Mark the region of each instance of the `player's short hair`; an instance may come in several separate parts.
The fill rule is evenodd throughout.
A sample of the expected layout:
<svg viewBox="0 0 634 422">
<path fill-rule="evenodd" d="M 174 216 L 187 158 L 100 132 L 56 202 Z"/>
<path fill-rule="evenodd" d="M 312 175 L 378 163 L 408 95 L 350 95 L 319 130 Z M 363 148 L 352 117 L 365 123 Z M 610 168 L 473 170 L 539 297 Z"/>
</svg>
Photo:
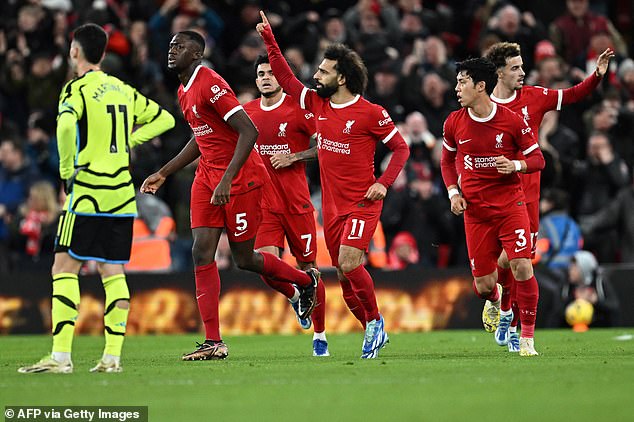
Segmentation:
<svg viewBox="0 0 634 422">
<path fill-rule="evenodd" d="M 368 71 L 360 56 L 353 50 L 342 44 L 338 43 L 328 46 L 324 53 L 324 58 L 330 60 L 336 61 L 335 69 L 346 78 L 346 86 L 352 94 L 361 94 L 366 90 L 368 79 Z"/>
<path fill-rule="evenodd" d="M 269 55 L 259 55 L 256 59 L 254 63 L 254 70 L 257 77 L 258 66 L 261 64 L 266 63 L 270 63 L 268 56 Z"/>
<path fill-rule="evenodd" d="M 481 81 L 485 82 L 485 90 L 487 95 L 491 95 L 497 83 L 498 78 L 496 72 L 496 67 L 491 61 L 485 58 L 473 58 L 457 63 L 456 67 L 457 73 L 464 72 L 473 80 L 474 85 Z"/>
<path fill-rule="evenodd" d="M 181 31 L 177 34 L 181 34 L 186 36 L 200 48 L 200 53 L 204 52 L 205 48 L 205 41 L 203 37 L 198 32 L 190 30 L 184 30 L 186 31 Z"/>
<path fill-rule="evenodd" d="M 491 61 L 495 65 L 497 69 L 501 68 L 505 66 L 508 59 L 522 55 L 520 45 L 516 43 L 506 42 L 499 42 L 492 45 L 485 53 L 484 57 Z"/>
<path fill-rule="evenodd" d="M 102 58 L 108 41 L 108 35 L 102 27 L 93 23 L 88 23 L 79 27 L 74 31 L 73 40 L 80 45 L 84 56 L 87 61 L 92 64 L 99 64 Z"/>
</svg>

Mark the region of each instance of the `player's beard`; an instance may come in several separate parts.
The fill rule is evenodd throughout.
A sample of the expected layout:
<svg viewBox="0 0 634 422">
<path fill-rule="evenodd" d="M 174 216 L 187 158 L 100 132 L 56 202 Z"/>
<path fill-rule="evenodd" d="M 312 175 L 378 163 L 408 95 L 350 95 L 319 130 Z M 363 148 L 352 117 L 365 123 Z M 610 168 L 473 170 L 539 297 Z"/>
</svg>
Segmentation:
<svg viewBox="0 0 634 422">
<path fill-rule="evenodd" d="M 279 93 L 282 89 L 281 86 L 278 86 L 278 88 L 272 91 L 266 93 L 261 91 L 260 90 L 262 97 L 269 98 L 274 96 Z"/>
<path fill-rule="evenodd" d="M 316 87 L 316 91 L 319 96 L 323 98 L 329 98 L 336 93 L 338 87 L 337 83 L 329 86 L 325 85 L 321 85 L 321 87 Z"/>
</svg>

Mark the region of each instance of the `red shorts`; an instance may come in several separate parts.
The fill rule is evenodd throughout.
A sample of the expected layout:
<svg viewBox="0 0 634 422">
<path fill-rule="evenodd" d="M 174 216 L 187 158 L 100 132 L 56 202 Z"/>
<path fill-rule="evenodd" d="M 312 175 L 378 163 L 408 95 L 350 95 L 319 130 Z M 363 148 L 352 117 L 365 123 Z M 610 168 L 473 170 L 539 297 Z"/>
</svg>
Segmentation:
<svg viewBox="0 0 634 422">
<path fill-rule="evenodd" d="M 256 249 L 267 246 L 275 246 L 282 249 L 284 248 L 284 236 L 288 241 L 289 247 L 292 254 L 299 262 L 313 262 L 316 258 L 316 229 L 314 216 L 312 212 L 301 214 L 277 214 L 266 209 L 262 211 L 262 220 L 258 229 L 255 244 Z"/>
<path fill-rule="evenodd" d="M 380 216 L 382 208 L 382 201 L 379 201 L 379 206 L 374 206 L 366 208 L 359 208 L 350 214 L 342 216 L 337 216 L 328 212 L 322 213 L 324 224 L 324 236 L 333 266 L 338 267 L 338 258 L 340 246 L 344 245 L 367 251 L 368 247 L 376 229 Z M 378 201 L 370 201 L 366 200 L 364 203 L 368 202 L 375 203 Z"/>
<path fill-rule="evenodd" d="M 526 206 L 529 218 L 530 224 L 531 240 L 532 244 L 531 255 L 531 259 L 534 259 L 536 254 L 536 245 L 539 227 L 539 200 L 532 202 L 526 203 Z"/>
<path fill-rule="evenodd" d="M 202 177 L 195 177 L 191 190 L 191 228 L 204 227 L 225 228 L 230 242 L 241 242 L 255 238 L 261 219 L 261 211 L 260 206 L 262 194 L 262 189 L 258 188 L 239 194 L 232 194 L 228 204 L 218 206 L 210 203 L 214 191 Z"/>
<path fill-rule="evenodd" d="M 474 277 L 481 277 L 492 273 L 496 270 L 498 258 L 502 250 L 505 250 L 509 259 L 522 258 L 530 259 L 531 253 L 530 224 L 528 214 L 525 206 L 511 208 L 508 212 L 496 217 L 485 220 L 465 222 L 465 231 L 468 251 L 472 273 Z"/>
</svg>

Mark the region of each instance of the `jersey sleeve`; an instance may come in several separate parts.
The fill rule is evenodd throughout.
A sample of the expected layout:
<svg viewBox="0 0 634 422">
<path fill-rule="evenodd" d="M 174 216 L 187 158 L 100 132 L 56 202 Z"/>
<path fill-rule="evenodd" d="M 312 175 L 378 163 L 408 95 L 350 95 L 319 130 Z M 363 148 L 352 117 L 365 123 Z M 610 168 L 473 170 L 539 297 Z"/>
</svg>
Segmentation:
<svg viewBox="0 0 634 422">
<path fill-rule="evenodd" d="M 446 187 L 458 184 L 458 176 L 455 164 L 455 162 L 457 151 L 453 126 L 454 115 L 450 113 L 450 116 L 445 120 L 443 128 L 443 138 L 441 160 L 441 173 Z"/>
<path fill-rule="evenodd" d="M 210 73 L 213 71 L 209 70 L 203 73 L 204 77 L 201 81 L 199 91 L 201 96 L 203 96 L 205 103 L 212 107 L 215 111 L 224 121 L 228 121 L 231 116 L 243 108 L 239 102 L 235 94 L 226 81 L 220 75 Z M 210 98 L 204 98 L 206 94 Z"/>
<path fill-rule="evenodd" d="M 539 145 L 532 132 L 532 130 L 525 120 L 518 114 L 511 112 L 510 114 L 513 126 L 515 129 L 515 139 L 518 146 L 524 157 L 527 166 L 526 173 L 530 173 L 541 170 L 544 166 L 545 162 Z"/>
<path fill-rule="evenodd" d="M 134 89 L 134 125 L 143 125 L 133 132 L 130 138 L 130 146 L 134 147 L 144 142 L 153 138 L 170 129 L 175 126 L 175 121 L 174 117 L 155 102 L 147 98 Z"/>
<path fill-rule="evenodd" d="M 540 86 L 534 86 L 530 91 L 530 98 L 529 105 L 531 102 L 543 110 L 543 112 L 554 110 L 560 110 L 563 102 L 563 94 L 562 90 L 545 88 Z"/>
<path fill-rule="evenodd" d="M 60 159 L 59 166 L 60 177 L 65 180 L 69 179 L 72 175 L 74 170 L 74 161 L 77 150 L 77 121 L 83 116 L 84 110 L 84 102 L 81 97 L 81 93 L 77 90 L 77 81 L 74 80 L 67 83 L 61 92 L 58 108 L 56 135 L 58 140 L 57 146 Z"/>
<path fill-rule="evenodd" d="M 298 119 L 301 123 L 300 126 L 303 133 L 309 138 L 315 134 L 316 130 L 315 117 L 313 113 L 302 109 L 297 110 L 298 115 Z"/>
</svg>

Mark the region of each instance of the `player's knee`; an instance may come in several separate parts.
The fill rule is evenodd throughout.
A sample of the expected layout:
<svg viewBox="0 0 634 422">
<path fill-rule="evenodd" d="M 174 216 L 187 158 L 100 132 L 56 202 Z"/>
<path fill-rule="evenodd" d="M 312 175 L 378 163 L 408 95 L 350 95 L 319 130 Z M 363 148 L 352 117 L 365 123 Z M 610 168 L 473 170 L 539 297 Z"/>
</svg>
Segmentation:
<svg viewBox="0 0 634 422">
<path fill-rule="evenodd" d="M 256 267 L 253 261 L 253 258 L 252 254 L 247 255 L 239 254 L 234 254 L 233 258 L 234 258 L 236 264 L 239 269 L 250 271 L 255 271 Z"/>
<path fill-rule="evenodd" d="M 194 243 L 192 250 L 192 255 L 193 261 L 195 266 L 200 266 L 209 264 L 213 261 L 213 257 L 210 253 L 208 249 L 200 246 L 200 244 Z"/>
<path fill-rule="evenodd" d="M 518 258 L 520 259 L 515 259 L 510 262 L 511 270 L 515 279 L 519 281 L 523 281 L 527 280 L 533 276 L 533 270 L 532 265 L 530 260 L 526 258 Z"/>
</svg>

